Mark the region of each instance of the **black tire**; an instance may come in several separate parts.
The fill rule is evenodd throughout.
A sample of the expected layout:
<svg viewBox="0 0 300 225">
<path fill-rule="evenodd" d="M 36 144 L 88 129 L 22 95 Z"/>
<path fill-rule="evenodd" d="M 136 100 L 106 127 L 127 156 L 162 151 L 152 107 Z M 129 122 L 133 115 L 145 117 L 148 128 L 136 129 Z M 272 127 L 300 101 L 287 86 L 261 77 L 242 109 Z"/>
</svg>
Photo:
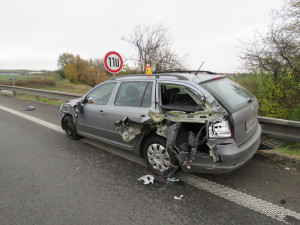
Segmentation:
<svg viewBox="0 0 300 225">
<path fill-rule="evenodd" d="M 178 162 L 176 158 L 173 153 L 166 149 L 166 141 L 167 140 L 162 137 L 158 136 L 150 136 L 145 142 L 143 150 L 143 156 L 149 169 L 155 174 L 165 176 L 171 173 L 175 168 L 178 164 Z"/>
<path fill-rule="evenodd" d="M 77 132 L 76 128 L 74 124 L 73 119 L 71 116 L 66 116 L 63 121 L 63 126 L 66 133 L 68 139 L 72 140 L 76 140 L 80 139 L 80 137 Z"/>
</svg>

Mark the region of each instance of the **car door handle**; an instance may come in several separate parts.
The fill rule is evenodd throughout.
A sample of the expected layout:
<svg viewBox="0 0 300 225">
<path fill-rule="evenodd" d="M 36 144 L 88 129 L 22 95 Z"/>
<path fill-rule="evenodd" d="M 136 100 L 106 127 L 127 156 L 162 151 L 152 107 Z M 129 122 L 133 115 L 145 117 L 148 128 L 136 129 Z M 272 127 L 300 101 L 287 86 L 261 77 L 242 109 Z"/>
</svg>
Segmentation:
<svg viewBox="0 0 300 225">
<path fill-rule="evenodd" d="M 107 113 L 102 110 L 100 110 L 98 114 L 103 115 L 107 115 L 105 114 Z"/>
<path fill-rule="evenodd" d="M 140 118 L 141 119 L 145 118 L 145 115 L 140 115 L 139 119 Z"/>
</svg>

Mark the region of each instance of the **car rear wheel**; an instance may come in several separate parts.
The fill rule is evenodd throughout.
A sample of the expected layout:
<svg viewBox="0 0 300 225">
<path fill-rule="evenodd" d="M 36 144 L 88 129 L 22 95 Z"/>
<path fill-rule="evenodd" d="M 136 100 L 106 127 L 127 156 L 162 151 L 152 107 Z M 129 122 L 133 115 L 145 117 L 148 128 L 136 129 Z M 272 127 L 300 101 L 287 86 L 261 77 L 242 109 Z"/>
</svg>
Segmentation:
<svg viewBox="0 0 300 225">
<path fill-rule="evenodd" d="M 77 132 L 76 128 L 74 124 L 73 119 L 71 116 L 67 116 L 64 118 L 63 125 L 64 129 L 66 133 L 68 139 L 73 140 L 78 140 L 80 137 Z"/>
<path fill-rule="evenodd" d="M 157 174 L 165 176 L 172 172 L 178 164 L 177 160 L 173 153 L 169 152 L 169 151 L 166 147 L 166 140 L 163 138 L 159 136 L 153 136 L 146 140 L 143 151 L 143 156 L 149 169 L 153 172 Z"/>
</svg>

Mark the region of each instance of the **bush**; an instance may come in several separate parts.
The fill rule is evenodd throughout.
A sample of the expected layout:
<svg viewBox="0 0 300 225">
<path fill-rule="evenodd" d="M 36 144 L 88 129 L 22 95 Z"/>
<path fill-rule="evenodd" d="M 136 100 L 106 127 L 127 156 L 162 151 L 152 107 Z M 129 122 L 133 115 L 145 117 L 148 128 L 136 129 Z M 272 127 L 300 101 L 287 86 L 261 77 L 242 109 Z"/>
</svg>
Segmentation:
<svg viewBox="0 0 300 225">
<path fill-rule="evenodd" d="M 254 74 L 243 77 L 234 78 L 232 79 L 246 88 L 255 95 L 258 100 L 260 105 L 259 110 L 259 115 L 269 117 L 271 117 L 292 120 L 296 120 L 300 121 L 300 85 L 297 81 L 296 77 L 289 74 L 284 75 L 282 74 L 278 75 L 277 79 L 274 79 L 273 76 L 266 74 Z"/>
</svg>

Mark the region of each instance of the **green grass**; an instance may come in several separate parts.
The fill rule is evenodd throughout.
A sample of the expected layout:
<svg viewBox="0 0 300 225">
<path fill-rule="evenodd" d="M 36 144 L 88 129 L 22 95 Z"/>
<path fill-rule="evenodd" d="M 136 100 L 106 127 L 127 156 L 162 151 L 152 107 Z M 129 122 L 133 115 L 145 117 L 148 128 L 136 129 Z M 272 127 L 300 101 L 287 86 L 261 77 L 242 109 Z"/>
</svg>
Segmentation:
<svg viewBox="0 0 300 225">
<path fill-rule="evenodd" d="M 300 156 L 300 143 L 298 142 L 290 141 L 288 140 L 276 139 L 283 143 L 283 145 L 281 147 L 274 149 L 275 151 L 282 152 L 287 154 L 296 156 Z"/>
<path fill-rule="evenodd" d="M 299 147 L 298 149 L 293 148 L 282 147 L 278 148 L 274 149 L 274 150 L 285 153 L 290 155 L 299 156 L 300 156 L 300 151 Z"/>
<path fill-rule="evenodd" d="M 61 80 L 56 82 L 56 86 L 49 87 L 45 87 L 41 89 L 56 91 L 66 92 L 73 93 L 83 94 L 85 93 L 93 87 L 83 84 L 79 83 L 75 84 L 72 83 L 68 80 Z"/>
<path fill-rule="evenodd" d="M 270 139 L 273 139 L 278 141 L 282 143 L 282 146 L 281 146 L 272 150 L 280 152 L 293 156 L 300 156 L 300 143 L 298 142 L 287 140 L 276 138 L 264 136 L 262 136 L 262 141 Z"/>
<path fill-rule="evenodd" d="M 17 78 L 17 80 L 26 80 L 30 77 L 29 76 L 31 77 L 33 75 L 0 75 L 0 81 L 9 81 L 9 79 L 13 78 Z"/>
<path fill-rule="evenodd" d="M 27 99 L 35 101 L 38 101 L 50 104 L 57 105 L 59 106 L 63 103 L 67 101 L 61 100 L 51 99 L 40 97 L 39 96 L 39 100 L 37 100 L 36 96 L 29 95 L 25 94 L 19 94 L 18 92 L 17 96 L 18 98 Z"/>
</svg>

